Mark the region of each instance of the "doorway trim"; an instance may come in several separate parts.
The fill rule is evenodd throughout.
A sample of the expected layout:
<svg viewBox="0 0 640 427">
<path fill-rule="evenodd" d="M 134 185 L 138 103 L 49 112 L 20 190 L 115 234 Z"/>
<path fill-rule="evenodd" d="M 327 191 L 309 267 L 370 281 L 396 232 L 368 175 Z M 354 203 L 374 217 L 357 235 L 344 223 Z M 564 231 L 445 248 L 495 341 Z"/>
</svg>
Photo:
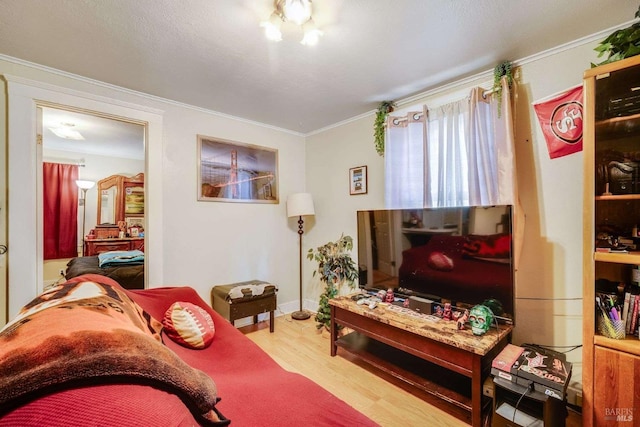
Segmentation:
<svg viewBox="0 0 640 427">
<path fill-rule="evenodd" d="M 42 229 L 42 219 L 39 210 L 42 188 L 38 181 L 38 167 L 37 106 L 45 104 L 100 113 L 145 125 L 146 174 L 149 184 L 145 186 L 145 207 L 154 215 L 147 215 L 147 229 L 145 235 L 145 253 L 149 255 L 145 262 L 145 287 L 161 286 L 163 282 L 162 241 L 162 111 L 157 109 L 5 74 L 3 78 L 7 82 L 8 140 L 8 243 L 9 250 L 7 254 L 9 318 L 13 318 L 22 306 L 42 292 L 43 284 L 42 262 L 43 258 Z"/>
</svg>

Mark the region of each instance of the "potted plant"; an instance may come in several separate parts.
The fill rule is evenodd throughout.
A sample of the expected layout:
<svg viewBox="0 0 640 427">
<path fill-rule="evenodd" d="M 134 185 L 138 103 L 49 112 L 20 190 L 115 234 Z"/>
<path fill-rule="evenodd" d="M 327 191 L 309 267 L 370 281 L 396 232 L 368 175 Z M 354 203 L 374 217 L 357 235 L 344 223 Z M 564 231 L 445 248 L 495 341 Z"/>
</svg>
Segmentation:
<svg viewBox="0 0 640 427">
<path fill-rule="evenodd" d="M 636 22 L 628 27 L 615 31 L 600 43 L 595 49 L 598 53 L 598 59 L 604 55 L 607 54 L 607 59 L 597 64 L 591 64 L 593 67 L 613 62 L 640 54 L 640 22 Z M 640 7 L 635 14 L 635 18 L 640 18 Z"/>
<path fill-rule="evenodd" d="M 392 101 L 384 101 L 379 104 L 377 109 L 374 124 L 374 142 L 377 153 L 381 156 L 384 155 L 385 141 L 385 131 L 384 127 L 388 114 L 393 111 L 395 107 L 395 103 Z"/>
<path fill-rule="evenodd" d="M 349 236 L 343 234 L 338 240 L 327 243 L 315 249 L 309 249 L 307 259 L 318 261 L 318 268 L 313 272 L 314 278 L 317 272 L 320 276 L 320 280 L 325 284 L 325 288 L 320 297 L 319 306 L 315 319 L 317 323 L 317 328 L 320 329 L 324 328 L 329 329 L 330 325 L 330 309 L 329 300 L 337 296 L 342 286 L 346 284 L 351 289 L 355 289 L 355 282 L 358 277 L 358 268 L 349 253 L 353 247 L 353 239 Z"/>
<path fill-rule="evenodd" d="M 498 117 L 502 116 L 501 115 L 502 89 L 501 80 L 503 76 L 506 76 L 508 86 L 510 89 L 513 83 L 512 65 L 510 61 L 503 61 L 497 65 L 494 69 L 494 73 L 493 94 L 496 98 L 498 102 L 497 107 L 498 113 Z"/>
</svg>

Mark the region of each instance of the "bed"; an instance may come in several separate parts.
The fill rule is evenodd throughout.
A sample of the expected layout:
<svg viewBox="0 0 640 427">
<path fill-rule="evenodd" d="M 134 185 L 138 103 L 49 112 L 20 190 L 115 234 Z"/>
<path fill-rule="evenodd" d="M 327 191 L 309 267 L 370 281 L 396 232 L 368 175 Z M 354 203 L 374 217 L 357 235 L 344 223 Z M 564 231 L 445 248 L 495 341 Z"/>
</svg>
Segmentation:
<svg viewBox="0 0 640 427">
<path fill-rule="evenodd" d="M 471 236 L 438 235 L 432 237 L 426 244 L 404 250 L 401 265 L 399 269 L 399 285 L 403 288 L 461 303 L 478 304 L 489 298 L 497 299 L 501 303 L 505 313 L 513 314 L 513 277 L 511 257 L 511 235 Z"/>
<path fill-rule="evenodd" d="M 97 274 L 105 276 L 117 281 L 120 285 L 126 289 L 144 289 L 144 263 L 114 265 L 106 267 L 100 267 L 99 259 L 98 255 L 95 256 L 88 256 L 72 258 L 68 263 L 65 273 L 65 279 L 71 279 L 86 274 Z"/>
<path fill-rule="evenodd" d="M 376 426 L 374 422 L 307 378 L 284 370 L 267 354 L 214 311 L 189 287 L 172 287 L 143 290 L 126 290 L 107 277 L 89 274 L 74 278 L 41 296 L 26 306 L 21 320 L 19 315 L 0 332 L 0 426 L 86 426 L 125 425 L 152 426 L 228 425 L 229 421 L 235 426 Z M 189 348 L 170 337 L 165 323 L 177 305 L 198 307 L 202 316 L 208 315 L 215 333 L 209 336 L 210 345 L 202 349 Z M 126 363 L 136 354 L 150 359 L 135 371 Z M 60 346 L 64 351 L 38 351 L 41 342 Z M 116 371 L 110 374 L 103 359 L 115 358 Z M 114 330 L 119 334 L 128 333 L 136 338 L 113 339 Z M 26 367 L 37 360 L 37 376 Z M 79 322 L 72 317 L 89 316 L 93 321 Z M 88 325 L 96 323 L 111 325 L 97 330 Z M 79 344 L 69 346 L 67 340 L 80 338 Z M 88 297 L 91 289 L 98 290 L 99 296 Z M 150 375 L 159 366 L 160 378 Z M 65 361 L 56 360 L 56 354 L 66 355 Z M 158 321 L 164 327 L 158 333 Z M 25 340 L 24 348 L 16 344 Z M 60 296 L 63 302 L 55 305 Z"/>
</svg>

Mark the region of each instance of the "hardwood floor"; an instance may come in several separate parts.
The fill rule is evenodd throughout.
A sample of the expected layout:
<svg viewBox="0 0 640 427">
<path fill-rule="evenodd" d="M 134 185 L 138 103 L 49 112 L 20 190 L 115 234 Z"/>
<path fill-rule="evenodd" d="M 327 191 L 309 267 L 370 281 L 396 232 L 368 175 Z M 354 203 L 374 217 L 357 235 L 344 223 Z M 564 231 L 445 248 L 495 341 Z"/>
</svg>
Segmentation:
<svg viewBox="0 0 640 427">
<path fill-rule="evenodd" d="M 363 362 L 348 359 L 340 348 L 337 357 L 330 357 L 329 332 L 317 332 L 313 318 L 302 321 L 292 320 L 289 314 L 275 318 L 275 333 L 269 333 L 268 321 L 240 328 L 242 332 L 264 350 L 285 369 L 306 376 L 384 427 L 422 427 L 426 426 L 453 427 L 467 426 L 468 425 L 443 411 L 430 405 L 412 394 L 380 377 Z M 578 414 L 572 413 L 567 421 L 567 427 L 581 426 Z"/>
<path fill-rule="evenodd" d="M 244 333 L 277 361 L 283 368 L 306 376 L 372 419 L 382 426 L 390 426 L 422 427 L 427 426 L 458 427 L 467 425 L 462 422 L 370 372 L 367 365 L 346 359 L 340 350 L 337 357 L 330 357 L 329 332 L 321 333 L 317 331 L 313 317 L 304 321 L 296 321 L 287 315 L 277 317 L 275 321 L 275 332 L 270 335 L 267 321 L 241 328 Z"/>
</svg>

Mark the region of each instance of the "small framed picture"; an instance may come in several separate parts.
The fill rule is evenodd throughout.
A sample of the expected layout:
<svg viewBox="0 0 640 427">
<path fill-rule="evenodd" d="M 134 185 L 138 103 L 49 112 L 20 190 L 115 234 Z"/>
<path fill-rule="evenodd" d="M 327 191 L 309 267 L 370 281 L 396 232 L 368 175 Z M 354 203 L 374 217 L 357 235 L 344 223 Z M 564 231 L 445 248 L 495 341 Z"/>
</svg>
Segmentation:
<svg viewBox="0 0 640 427">
<path fill-rule="evenodd" d="M 357 166 L 359 167 L 349 168 L 349 177 L 350 195 L 354 195 L 367 194 L 368 189 L 367 186 L 367 166 Z"/>
</svg>

